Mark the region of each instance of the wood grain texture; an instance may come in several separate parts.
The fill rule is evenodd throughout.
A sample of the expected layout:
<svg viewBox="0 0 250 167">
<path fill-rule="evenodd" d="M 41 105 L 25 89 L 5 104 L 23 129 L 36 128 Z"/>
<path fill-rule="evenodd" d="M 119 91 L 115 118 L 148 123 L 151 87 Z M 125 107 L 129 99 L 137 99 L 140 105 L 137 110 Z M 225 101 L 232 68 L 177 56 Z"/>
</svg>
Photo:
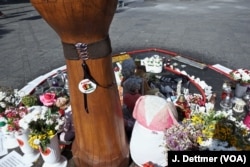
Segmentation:
<svg viewBox="0 0 250 167">
<path fill-rule="evenodd" d="M 83 167 L 127 167 L 129 162 L 129 152 L 124 129 L 124 125 L 120 100 L 112 66 L 112 60 L 111 55 L 96 59 L 90 59 L 86 61 L 92 76 L 99 85 L 93 93 L 87 95 L 89 114 L 84 110 L 84 95 L 78 90 L 78 84 L 83 78 L 82 60 L 66 60 L 69 83 L 70 96 L 74 123 L 76 134 L 72 149 L 74 162 L 76 166 Z M 78 42 L 89 43 L 95 42 L 104 38 L 108 35 L 109 27 L 116 9 L 117 4 L 117 0 L 46 0 L 31 0 L 32 4 L 50 26 L 54 29 L 64 43 L 74 44 Z"/>
<path fill-rule="evenodd" d="M 32 4 L 44 19 L 55 31 L 60 37 L 63 42 L 68 43 L 75 43 L 80 42 L 91 43 L 102 39 L 108 35 L 109 29 L 111 23 L 116 9 L 117 4 L 117 0 L 55 0 L 31 0 Z"/>
</svg>

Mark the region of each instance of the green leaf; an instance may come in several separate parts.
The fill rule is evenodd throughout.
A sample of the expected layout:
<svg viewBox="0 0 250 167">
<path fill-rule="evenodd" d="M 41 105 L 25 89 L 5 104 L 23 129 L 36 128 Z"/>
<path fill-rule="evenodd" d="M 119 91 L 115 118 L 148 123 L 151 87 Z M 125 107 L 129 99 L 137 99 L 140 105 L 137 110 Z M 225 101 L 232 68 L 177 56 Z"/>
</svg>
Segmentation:
<svg viewBox="0 0 250 167">
<path fill-rule="evenodd" d="M 0 127 L 4 127 L 6 124 L 6 122 L 2 122 L 4 121 L 0 122 Z"/>
</svg>

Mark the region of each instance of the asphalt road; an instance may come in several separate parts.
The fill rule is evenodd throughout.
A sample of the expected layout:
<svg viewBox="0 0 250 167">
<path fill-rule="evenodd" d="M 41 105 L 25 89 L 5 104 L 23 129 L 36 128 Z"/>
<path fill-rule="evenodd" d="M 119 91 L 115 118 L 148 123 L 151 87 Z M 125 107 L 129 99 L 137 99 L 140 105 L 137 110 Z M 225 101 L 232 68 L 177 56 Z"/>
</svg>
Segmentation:
<svg viewBox="0 0 250 167">
<path fill-rule="evenodd" d="M 238 68 L 246 68 L 250 69 L 249 57 L 250 53 L 250 0 L 144 0 L 127 0 L 124 7 L 117 9 L 110 27 L 110 36 L 112 44 L 112 54 L 140 49 L 157 47 L 156 48 L 167 49 L 209 64 L 221 64 L 231 69 Z M 10 3 L 1 3 L 0 10 L 6 14 L 7 18 L 0 18 L 0 58 L 1 62 L 0 69 L 0 86 L 9 86 L 20 89 L 28 82 L 52 70 L 65 64 L 61 42 L 58 36 L 54 31 L 41 17 L 29 2 L 25 2 L 13 3 L 14 0 Z"/>
</svg>

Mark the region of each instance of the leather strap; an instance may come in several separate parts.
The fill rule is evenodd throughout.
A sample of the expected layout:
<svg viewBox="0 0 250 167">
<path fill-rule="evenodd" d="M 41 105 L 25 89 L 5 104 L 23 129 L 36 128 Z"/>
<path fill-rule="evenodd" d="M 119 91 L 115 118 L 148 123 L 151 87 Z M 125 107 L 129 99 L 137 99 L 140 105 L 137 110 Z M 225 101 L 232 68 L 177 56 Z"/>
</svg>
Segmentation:
<svg viewBox="0 0 250 167">
<path fill-rule="evenodd" d="M 86 44 L 87 46 L 87 54 L 89 59 L 96 59 L 108 56 L 112 51 L 111 44 L 109 36 L 106 37 L 106 38 L 96 42 L 88 44 Z M 69 60 L 79 60 L 80 58 L 76 48 L 75 44 L 70 44 L 62 42 L 63 49 L 65 58 Z"/>
</svg>

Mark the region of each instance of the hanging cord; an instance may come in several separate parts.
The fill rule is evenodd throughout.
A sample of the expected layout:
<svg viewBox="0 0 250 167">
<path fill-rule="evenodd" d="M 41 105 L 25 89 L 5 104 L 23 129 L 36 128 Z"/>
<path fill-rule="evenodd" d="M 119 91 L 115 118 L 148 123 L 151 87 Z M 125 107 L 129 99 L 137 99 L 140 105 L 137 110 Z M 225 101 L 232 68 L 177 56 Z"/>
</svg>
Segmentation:
<svg viewBox="0 0 250 167">
<path fill-rule="evenodd" d="M 88 60 L 87 45 L 82 43 L 77 43 L 76 45 L 75 43 L 76 50 L 77 48 L 77 52 L 79 56 L 79 57 L 82 61 L 83 75 L 84 73 L 83 79 L 87 79 L 87 76 L 91 75 L 87 73 L 89 73 L 89 72 L 86 62 L 87 58 Z M 88 114 L 89 113 L 88 108 L 87 95 L 86 93 L 82 94 L 84 95 L 84 104 L 85 110 Z"/>
<path fill-rule="evenodd" d="M 113 86 L 114 84 L 113 82 L 110 84 L 106 86 L 103 86 L 97 83 L 95 79 L 92 77 L 88 66 L 86 62 L 89 58 L 88 53 L 88 49 L 87 44 L 82 43 L 79 43 L 75 44 L 76 49 L 80 59 L 82 60 L 83 76 L 83 80 L 86 79 L 87 79 L 98 86 L 104 88 L 109 88 Z M 83 93 L 84 97 L 84 106 L 87 113 L 89 113 L 88 107 L 87 94 L 88 93 Z"/>
</svg>

